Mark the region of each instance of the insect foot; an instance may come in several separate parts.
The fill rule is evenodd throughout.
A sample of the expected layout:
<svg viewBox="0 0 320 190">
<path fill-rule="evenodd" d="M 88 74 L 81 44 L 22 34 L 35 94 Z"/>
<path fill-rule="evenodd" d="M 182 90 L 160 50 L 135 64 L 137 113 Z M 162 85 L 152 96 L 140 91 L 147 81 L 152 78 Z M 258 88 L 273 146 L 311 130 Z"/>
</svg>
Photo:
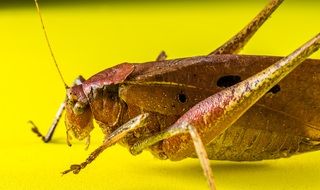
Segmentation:
<svg viewBox="0 0 320 190">
<path fill-rule="evenodd" d="M 62 175 L 66 174 L 72 171 L 74 174 L 78 174 L 82 168 L 81 165 L 73 164 L 75 165 L 71 165 L 69 170 L 67 170 L 63 172 L 62 171 Z"/>
</svg>

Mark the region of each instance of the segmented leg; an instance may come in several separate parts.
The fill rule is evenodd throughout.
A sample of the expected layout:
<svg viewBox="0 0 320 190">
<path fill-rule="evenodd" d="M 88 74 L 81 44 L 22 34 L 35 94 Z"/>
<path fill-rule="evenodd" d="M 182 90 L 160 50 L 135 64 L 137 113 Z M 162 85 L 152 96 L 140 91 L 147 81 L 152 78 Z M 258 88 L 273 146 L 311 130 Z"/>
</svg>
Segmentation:
<svg viewBox="0 0 320 190">
<path fill-rule="evenodd" d="M 314 52 L 318 50 L 320 46 L 320 33 L 318 35 L 288 56 L 282 59 L 273 65 L 246 80 L 217 93 L 201 102 L 196 105 L 188 111 L 174 124 L 166 130 L 146 139 L 139 141 L 130 148 L 132 154 L 138 154 L 148 147 L 163 140 L 168 144 L 172 146 L 165 151 L 168 157 L 176 160 L 185 158 L 192 154 L 192 146 L 186 142 L 181 147 L 178 140 L 173 140 L 171 145 L 170 143 L 170 139 L 175 138 L 174 136 L 185 133 L 187 128 L 190 133 L 190 128 L 186 127 L 191 126 L 193 127 L 198 131 L 205 144 L 209 143 L 215 138 L 228 128 L 270 89 Z M 199 158 L 202 159 L 202 165 L 209 184 L 213 183 L 209 173 L 207 173 L 208 166 L 205 162 L 206 158 L 201 152 L 201 145 L 196 145 L 196 141 L 199 137 L 192 137 Z"/>
<path fill-rule="evenodd" d="M 198 135 L 197 129 L 187 123 L 182 123 L 180 126 L 163 131 L 142 141 L 138 142 L 135 144 L 130 148 L 130 152 L 134 155 L 136 155 L 140 153 L 145 149 L 150 146 L 158 142 L 176 135 L 189 133 L 192 139 L 195 149 L 195 150 L 200 161 L 200 163 L 203 169 L 204 174 L 208 182 L 208 184 L 211 190 L 215 190 L 215 184 L 213 178 L 212 169 L 211 171 L 209 160 L 206 151 L 199 134 Z"/>
<path fill-rule="evenodd" d="M 132 146 L 130 150 L 132 154 L 136 155 L 148 147 L 162 140 L 184 132 L 184 129 L 178 130 L 182 123 L 186 122 L 190 125 L 197 120 L 202 120 L 200 124 L 209 125 L 214 122 L 225 123 L 227 120 L 228 126 L 234 122 L 261 97 L 276 84 L 309 56 L 320 48 L 320 32 L 319 34 L 288 56 L 255 75 L 239 83 L 217 93 L 204 100 L 197 104 L 183 115 L 177 122 L 166 131 L 162 131 L 158 134 L 138 142 Z M 224 126 L 222 130 L 226 130 Z"/>
<path fill-rule="evenodd" d="M 284 0 L 271 0 L 268 4 L 251 22 L 238 33 L 221 46 L 209 54 L 209 55 L 218 54 L 231 54 L 239 52 L 246 44 L 256 32 L 270 16 L 278 7 Z"/>
<path fill-rule="evenodd" d="M 30 120 L 29 122 L 33 127 L 31 128 L 32 132 L 33 132 L 38 135 L 37 136 L 41 137 L 42 141 L 46 143 L 50 141 L 51 140 L 55 130 L 59 122 L 63 112 L 65 108 L 65 100 L 60 106 L 52 123 L 52 124 L 47 133 L 46 136 L 42 135 L 38 128 L 34 123 L 34 122 Z M 75 85 L 79 85 L 86 80 L 81 76 L 81 75 L 77 77 L 74 82 Z M 67 138 L 67 142 L 70 147 L 71 145 L 68 139 Z M 68 137 L 68 132 L 67 135 Z"/>
<path fill-rule="evenodd" d="M 65 108 L 65 103 L 63 102 L 60 106 L 52 123 L 52 124 L 47 133 L 46 136 L 42 135 L 42 134 L 32 120 L 28 122 L 33 126 L 31 130 L 36 134 L 37 134 L 37 136 L 41 137 L 42 141 L 46 143 L 50 141 L 58 124 L 63 112 Z"/>
<path fill-rule="evenodd" d="M 157 61 L 162 61 L 166 59 L 167 57 L 167 53 L 166 55 L 165 51 L 161 51 L 156 60 Z"/>
<path fill-rule="evenodd" d="M 208 157 L 205 147 L 197 131 L 193 126 L 189 125 L 187 127 L 194 144 L 197 155 L 199 159 L 205 176 L 207 180 L 209 186 L 211 190 L 216 190 L 214 180 Z"/>
<path fill-rule="evenodd" d="M 139 115 L 129 121 L 117 129 L 112 133 L 106 139 L 103 144 L 90 154 L 88 158 L 83 162 L 80 164 L 75 164 L 70 166 L 70 169 L 66 170 L 67 171 L 62 172 L 62 174 L 66 174 L 72 171 L 75 174 L 79 174 L 80 170 L 84 168 L 99 156 L 104 150 L 118 141 L 122 138 L 129 132 L 134 130 L 140 127 L 143 127 L 143 121 L 147 118 L 148 114 L 144 112 L 144 114 Z"/>
</svg>

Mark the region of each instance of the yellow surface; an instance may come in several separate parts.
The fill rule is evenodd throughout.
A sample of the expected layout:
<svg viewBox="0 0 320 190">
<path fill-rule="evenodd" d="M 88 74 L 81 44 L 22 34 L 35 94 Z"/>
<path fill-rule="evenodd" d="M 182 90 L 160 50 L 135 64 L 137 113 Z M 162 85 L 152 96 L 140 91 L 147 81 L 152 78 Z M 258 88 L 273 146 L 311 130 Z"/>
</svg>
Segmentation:
<svg viewBox="0 0 320 190">
<path fill-rule="evenodd" d="M 26 122 L 32 118 L 39 126 L 41 131 L 46 132 L 60 103 L 64 98 L 64 90 L 50 57 L 34 6 L 30 3 L 24 6 L 0 8 L 1 31 L 0 29 L 1 92 L 0 163 L 0 189 L 159 189 L 208 189 L 197 159 L 188 159 L 180 162 L 160 161 L 155 159 L 147 152 L 135 157 L 131 156 L 127 150 L 119 146 L 115 146 L 106 151 L 93 163 L 78 175 L 68 175 L 61 177 L 60 172 L 68 168 L 70 164 L 82 161 L 103 140 L 99 129 L 94 130 L 93 141 L 89 151 L 84 151 L 84 142 L 73 141 L 74 145 L 70 149 L 65 143 L 65 129 L 62 122 L 59 127 L 52 143 L 44 144 L 30 132 L 30 127 Z M 228 3 L 213 3 L 202 1 L 198 3 L 189 1 L 162 2 L 152 3 L 145 1 L 118 3 L 114 0 L 110 3 L 84 3 L 61 5 L 42 6 L 42 11 L 53 47 L 66 80 L 70 84 L 79 73 L 87 77 L 103 69 L 122 62 L 141 62 L 153 60 L 162 49 L 172 58 L 206 54 L 221 44 L 251 20 L 267 2 L 263 0 L 253 3 L 232 1 Z M 320 151 L 286 159 L 253 163 L 211 162 L 218 189 L 320 189 Z M 286 55 L 320 31 L 320 4 L 313 1 L 286 1 L 246 47 L 242 53 L 251 54 Z M 319 52 L 312 57 L 320 58 Z"/>
</svg>

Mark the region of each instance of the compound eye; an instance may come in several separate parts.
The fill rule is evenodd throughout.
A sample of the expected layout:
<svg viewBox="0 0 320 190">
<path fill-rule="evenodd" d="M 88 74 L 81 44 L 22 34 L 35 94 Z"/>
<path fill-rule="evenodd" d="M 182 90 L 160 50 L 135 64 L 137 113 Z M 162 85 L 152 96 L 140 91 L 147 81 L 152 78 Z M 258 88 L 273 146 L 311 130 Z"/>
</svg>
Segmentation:
<svg viewBox="0 0 320 190">
<path fill-rule="evenodd" d="M 76 102 L 73 107 L 73 112 L 77 115 L 79 115 L 83 113 L 85 109 L 85 105 L 81 104 L 83 103 L 77 102 Z"/>
</svg>

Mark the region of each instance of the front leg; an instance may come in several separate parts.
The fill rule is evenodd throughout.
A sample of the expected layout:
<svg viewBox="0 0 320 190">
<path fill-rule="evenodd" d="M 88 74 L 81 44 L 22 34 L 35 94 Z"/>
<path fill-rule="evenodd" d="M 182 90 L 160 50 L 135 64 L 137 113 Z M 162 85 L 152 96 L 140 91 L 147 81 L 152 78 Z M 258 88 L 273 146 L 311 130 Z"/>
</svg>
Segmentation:
<svg viewBox="0 0 320 190">
<path fill-rule="evenodd" d="M 65 102 L 62 102 L 60 106 L 52 123 L 50 128 L 45 136 L 40 132 L 38 128 L 34 123 L 34 122 L 30 120 L 29 122 L 32 126 L 31 130 L 32 130 L 33 134 L 34 133 L 39 137 L 41 137 L 42 141 L 46 143 L 50 141 L 51 140 L 57 126 L 59 122 L 63 112 L 65 109 Z"/>
<path fill-rule="evenodd" d="M 66 174 L 72 171 L 75 174 L 79 174 L 80 170 L 84 168 L 94 160 L 107 148 L 117 142 L 130 132 L 136 129 L 144 126 L 144 120 L 148 117 L 148 113 L 144 113 L 137 116 L 121 126 L 113 132 L 107 137 L 102 145 L 92 152 L 86 160 L 80 164 L 74 164 L 70 166 L 70 169 L 64 171 L 62 174 Z"/>
<path fill-rule="evenodd" d="M 41 137 L 42 141 L 46 143 L 50 141 L 51 141 L 52 137 L 61 118 L 64 110 L 65 110 L 65 101 L 63 101 L 60 106 L 52 123 L 50 128 L 45 136 L 40 132 L 38 128 L 34 123 L 34 122 L 30 120 L 29 122 L 32 126 L 31 130 L 32 130 L 33 134 L 34 133 L 39 137 Z M 80 74 L 74 81 L 74 85 L 78 85 L 82 84 L 85 80 Z M 68 132 L 67 135 L 67 143 L 70 147 L 71 145 L 69 141 Z"/>
</svg>

